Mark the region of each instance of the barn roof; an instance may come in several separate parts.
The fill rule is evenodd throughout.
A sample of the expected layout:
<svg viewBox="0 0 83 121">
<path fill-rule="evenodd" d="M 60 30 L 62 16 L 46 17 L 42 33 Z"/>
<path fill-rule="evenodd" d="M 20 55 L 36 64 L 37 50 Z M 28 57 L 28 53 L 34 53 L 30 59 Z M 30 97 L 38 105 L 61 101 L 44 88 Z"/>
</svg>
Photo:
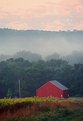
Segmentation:
<svg viewBox="0 0 83 121">
<path fill-rule="evenodd" d="M 66 90 L 69 89 L 57 81 L 55 80 L 49 82 L 56 86 L 62 90 Z"/>
</svg>

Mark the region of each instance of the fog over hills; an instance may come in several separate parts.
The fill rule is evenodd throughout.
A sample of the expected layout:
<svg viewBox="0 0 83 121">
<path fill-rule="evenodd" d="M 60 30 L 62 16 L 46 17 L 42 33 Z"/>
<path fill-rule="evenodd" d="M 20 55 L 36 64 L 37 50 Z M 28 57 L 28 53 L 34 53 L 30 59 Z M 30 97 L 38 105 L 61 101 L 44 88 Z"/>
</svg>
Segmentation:
<svg viewBox="0 0 83 121">
<path fill-rule="evenodd" d="M 42 60 L 46 61 L 55 60 L 67 60 L 65 61 L 69 62 L 69 64 L 74 64 L 83 63 L 83 51 L 75 51 L 71 53 L 73 54 L 68 55 L 64 55 L 64 56 L 57 53 L 54 53 L 45 57 L 44 57 L 39 54 L 30 52 L 31 51 L 20 51 L 12 55 L 0 55 L 0 62 L 3 61 L 5 61 L 12 58 L 15 59 L 20 58 L 24 58 L 22 59 L 27 60 L 31 62 L 36 62 Z"/>
<path fill-rule="evenodd" d="M 46 31 L 32 30 L 18 30 L 4 29 L 0 29 L 0 55 L 3 54 L 11 55 L 16 53 L 17 52 L 25 50 L 23 51 L 29 51 L 33 53 L 37 53 L 44 56 L 50 55 L 54 53 L 57 53 L 63 56 L 66 55 L 70 54 L 74 51 L 83 51 L 83 30 L 77 31 L 78 30 L 70 31 L 61 31 L 57 32 L 53 31 L 54 32 L 50 31 Z"/>
</svg>

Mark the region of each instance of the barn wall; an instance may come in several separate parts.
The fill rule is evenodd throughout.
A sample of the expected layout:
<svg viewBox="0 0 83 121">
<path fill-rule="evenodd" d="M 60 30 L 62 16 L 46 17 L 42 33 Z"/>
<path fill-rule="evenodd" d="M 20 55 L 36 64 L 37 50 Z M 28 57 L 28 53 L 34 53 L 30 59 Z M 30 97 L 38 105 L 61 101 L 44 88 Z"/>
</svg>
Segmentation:
<svg viewBox="0 0 83 121">
<path fill-rule="evenodd" d="M 36 91 L 36 96 L 41 97 L 51 97 L 49 96 L 53 97 L 57 97 L 61 98 L 62 96 L 60 95 L 63 95 L 63 91 L 54 85 L 49 82 L 48 82 L 45 84 Z M 64 93 L 64 95 L 65 95 L 65 94 Z"/>
<path fill-rule="evenodd" d="M 68 98 L 69 96 L 69 90 L 64 90 L 63 92 L 63 96 L 64 98 Z"/>
</svg>

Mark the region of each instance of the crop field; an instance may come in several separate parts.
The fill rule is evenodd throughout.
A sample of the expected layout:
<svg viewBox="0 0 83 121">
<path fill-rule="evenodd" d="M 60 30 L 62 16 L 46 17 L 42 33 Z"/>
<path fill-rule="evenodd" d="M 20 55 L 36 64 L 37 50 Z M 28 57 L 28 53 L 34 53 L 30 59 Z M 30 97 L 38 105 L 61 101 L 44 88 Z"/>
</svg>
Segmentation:
<svg viewBox="0 0 83 121">
<path fill-rule="evenodd" d="M 17 99 L 19 98 L 13 99 L 0 99 L 0 121 L 83 121 L 83 98 L 73 98 L 65 99 L 49 98 L 42 98 L 32 97 L 30 98 L 21 98 Z"/>
</svg>

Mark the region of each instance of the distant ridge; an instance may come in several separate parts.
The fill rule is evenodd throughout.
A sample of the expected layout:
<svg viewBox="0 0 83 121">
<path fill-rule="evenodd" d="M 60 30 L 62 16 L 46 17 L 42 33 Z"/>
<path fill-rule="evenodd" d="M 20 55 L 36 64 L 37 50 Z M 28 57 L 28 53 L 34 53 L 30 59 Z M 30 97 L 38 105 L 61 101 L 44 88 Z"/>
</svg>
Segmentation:
<svg viewBox="0 0 83 121">
<path fill-rule="evenodd" d="M 72 30 L 61 30 L 55 31 L 49 30 L 51 31 L 47 30 L 40 30 L 28 29 L 19 29 L 7 28 L 0 28 L 0 30 L 5 30 L 18 31 L 34 31 L 47 32 L 78 32 L 83 31 L 83 29 L 79 30 L 74 29 Z"/>
</svg>

